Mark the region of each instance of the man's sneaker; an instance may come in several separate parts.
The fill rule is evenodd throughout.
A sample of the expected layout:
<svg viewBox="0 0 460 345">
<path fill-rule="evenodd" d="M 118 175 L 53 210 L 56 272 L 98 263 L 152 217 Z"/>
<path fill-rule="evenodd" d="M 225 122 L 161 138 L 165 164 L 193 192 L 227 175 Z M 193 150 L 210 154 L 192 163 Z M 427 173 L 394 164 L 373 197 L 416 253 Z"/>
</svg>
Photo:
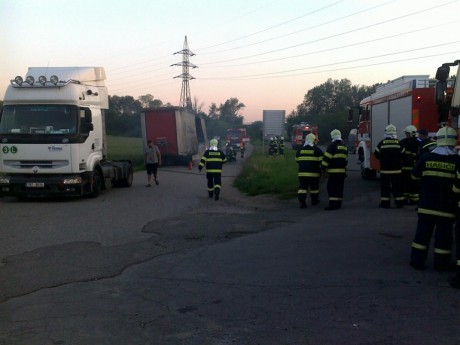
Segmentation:
<svg viewBox="0 0 460 345">
<path fill-rule="evenodd" d="M 151 184 L 147 184 L 146 187 L 151 187 Z"/>
<path fill-rule="evenodd" d="M 159 185 L 159 181 L 157 180 L 155 180 L 155 184 L 158 185 Z"/>
</svg>

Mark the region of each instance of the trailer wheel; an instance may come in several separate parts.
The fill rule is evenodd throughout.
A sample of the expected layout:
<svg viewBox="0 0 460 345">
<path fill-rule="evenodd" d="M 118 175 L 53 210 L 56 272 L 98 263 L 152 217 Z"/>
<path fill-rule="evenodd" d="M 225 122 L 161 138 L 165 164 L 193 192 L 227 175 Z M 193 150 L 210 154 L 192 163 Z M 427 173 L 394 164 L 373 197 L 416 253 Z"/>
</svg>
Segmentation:
<svg viewBox="0 0 460 345">
<path fill-rule="evenodd" d="M 124 187 L 131 187 L 131 186 L 133 182 L 133 168 L 131 164 L 128 167 L 127 172 L 127 176 L 121 180 L 121 186 Z"/>
<path fill-rule="evenodd" d="M 102 189 L 102 177 L 99 170 L 97 169 L 95 169 L 93 173 L 92 184 L 92 191 L 89 196 L 92 198 L 95 198 L 99 196 L 100 192 Z"/>
</svg>

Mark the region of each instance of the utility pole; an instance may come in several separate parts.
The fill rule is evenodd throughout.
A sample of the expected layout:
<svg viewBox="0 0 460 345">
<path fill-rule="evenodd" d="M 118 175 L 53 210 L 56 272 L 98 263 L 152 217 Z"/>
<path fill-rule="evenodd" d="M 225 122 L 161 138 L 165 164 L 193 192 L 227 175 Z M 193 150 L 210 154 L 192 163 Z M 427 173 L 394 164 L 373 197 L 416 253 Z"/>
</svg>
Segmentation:
<svg viewBox="0 0 460 345">
<path fill-rule="evenodd" d="M 172 66 L 182 66 L 182 74 L 173 78 L 182 78 L 182 87 L 180 99 L 180 106 L 184 108 L 192 109 L 192 104 L 190 90 L 189 80 L 196 79 L 189 74 L 189 68 L 196 68 L 199 67 L 189 62 L 189 57 L 196 55 L 190 51 L 188 47 L 187 36 L 185 38 L 182 50 L 173 54 L 182 54 L 182 62 L 171 65 Z"/>
</svg>

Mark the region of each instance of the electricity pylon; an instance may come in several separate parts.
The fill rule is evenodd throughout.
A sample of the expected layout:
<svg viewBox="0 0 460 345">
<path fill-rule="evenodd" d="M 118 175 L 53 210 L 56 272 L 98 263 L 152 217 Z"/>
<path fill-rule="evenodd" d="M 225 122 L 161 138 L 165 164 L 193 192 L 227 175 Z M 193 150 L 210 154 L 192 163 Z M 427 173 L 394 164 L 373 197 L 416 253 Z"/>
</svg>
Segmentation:
<svg viewBox="0 0 460 345">
<path fill-rule="evenodd" d="M 192 109 L 192 104 L 190 90 L 189 80 L 196 79 L 189 74 L 189 68 L 195 68 L 199 67 L 189 62 L 189 57 L 196 55 L 190 51 L 188 47 L 187 36 L 185 38 L 182 50 L 173 54 L 182 54 L 182 62 L 171 65 L 172 66 L 182 66 L 182 74 L 173 78 L 182 78 L 182 86 L 180 100 L 180 106 L 185 108 Z"/>
</svg>

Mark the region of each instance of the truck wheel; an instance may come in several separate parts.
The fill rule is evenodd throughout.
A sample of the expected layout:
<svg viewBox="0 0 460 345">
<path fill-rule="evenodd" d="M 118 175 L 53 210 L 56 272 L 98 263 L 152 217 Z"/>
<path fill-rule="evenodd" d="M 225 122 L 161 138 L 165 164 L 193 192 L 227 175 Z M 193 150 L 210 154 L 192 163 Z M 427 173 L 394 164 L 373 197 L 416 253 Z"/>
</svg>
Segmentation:
<svg viewBox="0 0 460 345">
<path fill-rule="evenodd" d="M 92 198 L 94 198 L 98 197 L 100 192 L 102 189 L 102 178 L 100 173 L 99 170 L 95 169 L 93 173 L 92 186 L 92 191 L 89 196 Z"/>
<path fill-rule="evenodd" d="M 132 165 L 129 165 L 126 177 L 122 179 L 121 184 L 122 187 L 131 187 L 131 186 L 133 182 L 133 169 Z"/>
</svg>

